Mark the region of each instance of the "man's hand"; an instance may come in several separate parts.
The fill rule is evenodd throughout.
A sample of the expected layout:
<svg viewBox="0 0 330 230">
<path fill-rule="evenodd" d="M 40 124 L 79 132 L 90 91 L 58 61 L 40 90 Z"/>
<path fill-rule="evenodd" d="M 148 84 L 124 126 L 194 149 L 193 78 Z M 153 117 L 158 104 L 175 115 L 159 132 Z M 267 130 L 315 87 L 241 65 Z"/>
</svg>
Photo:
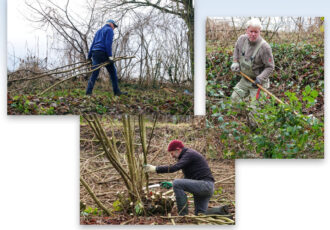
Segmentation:
<svg viewBox="0 0 330 230">
<path fill-rule="evenodd" d="M 252 85 L 254 88 L 258 88 L 257 84 L 261 85 L 261 83 L 259 79 L 258 80 L 258 76 Z"/>
<path fill-rule="evenodd" d="M 146 173 L 147 172 L 156 172 L 156 166 L 150 165 L 151 164 L 147 164 L 143 166 L 143 167 Z"/>
<path fill-rule="evenodd" d="M 107 57 L 109 58 L 110 64 L 114 63 L 114 60 L 112 56 Z"/>
<path fill-rule="evenodd" d="M 232 62 L 231 69 L 233 72 L 239 72 L 240 71 L 239 64 L 240 63 L 235 62 L 233 64 Z"/>
</svg>

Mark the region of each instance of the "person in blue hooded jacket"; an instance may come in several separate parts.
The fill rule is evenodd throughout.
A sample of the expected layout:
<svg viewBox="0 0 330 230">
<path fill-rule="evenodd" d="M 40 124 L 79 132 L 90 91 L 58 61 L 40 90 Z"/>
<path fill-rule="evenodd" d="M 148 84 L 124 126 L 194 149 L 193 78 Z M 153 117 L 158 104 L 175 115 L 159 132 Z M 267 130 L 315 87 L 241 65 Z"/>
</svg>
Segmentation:
<svg viewBox="0 0 330 230">
<path fill-rule="evenodd" d="M 115 95 L 119 96 L 122 94 L 126 94 L 128 93 L 121 92 L 118 85 L 118 81 L 117 74 L 112 55 L 112 46 L 114 33 L 114 29 L 118 27 L 114 20 L 108 20 L 104 26 L 96 32 L 91 46 L 88 55 L 88 60 L 92 59 L 92 69 L 96 69 L 98 65 L 103 63 L 107 61 L 111 62 L 105 66 L 109 73 L 112 84 L 113 90 Z M 93 72 L 88 82 L 87 90 L 86 91 L 86 95 L 91 95 L 96 80 L 99 74 L 100 69 Z"/>
</svg>

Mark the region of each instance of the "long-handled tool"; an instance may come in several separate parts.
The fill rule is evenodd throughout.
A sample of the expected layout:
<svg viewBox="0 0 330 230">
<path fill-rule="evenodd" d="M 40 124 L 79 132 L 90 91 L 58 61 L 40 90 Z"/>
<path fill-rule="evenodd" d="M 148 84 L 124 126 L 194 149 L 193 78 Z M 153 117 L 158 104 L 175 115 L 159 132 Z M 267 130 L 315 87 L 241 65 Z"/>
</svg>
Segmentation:
<svg viewBox="0 0 330 230">
<path fill-rule="evenodd" d="M 263 86 L 259 84 L 255 84 L 259 87 L 258 88 L 262 90 L 266 93 L 272 97 L 278 102 L 281 104 L 284 104 L 289 105 L 278 98 L 273 94 L 266 89 L 262 87 Z M 248 76 L 242 72 L 240 72 L 240 74 L 252 83 L 255 83 L 255 81 L 253 80 Z M 296 115 L 297 115 L 299 114 L 295 111 L 292 112 Z M 312 115 L 308 115 L 310 116 L 314 119 L 316 118 Z"/>
<path fill-rule="evenodd" d="M 274 98 L 275 100 L 281 104 L 286 104 L 286 105 L 288 104 L 284 102 L 277 97 L 259 84 L 256 84 L 258 87 L 260 89 L 266 93 L 270 96 Z M 247 75 L 242 72 L 240 72 L 240 74 L 252 83 L 254 83 L 256 82 Z M 295 115 L 297 115 L 299 114 L 295 111 L 293 111 Z"/>
<path fill-rule="evenodd" d="M 272 97 L 278 102 L 281 104 L 286 104 L 283 101 L 278 98 L 273 94 L 266 89 L 261 86 L 263 85 L 257 84 L 256 84 L 259 88 Z M 240 74 L 252 83 L 255 83 L 255 81 L 253 80 L 248 76 L 242 72 L 240 72 Z"/>
</svg>

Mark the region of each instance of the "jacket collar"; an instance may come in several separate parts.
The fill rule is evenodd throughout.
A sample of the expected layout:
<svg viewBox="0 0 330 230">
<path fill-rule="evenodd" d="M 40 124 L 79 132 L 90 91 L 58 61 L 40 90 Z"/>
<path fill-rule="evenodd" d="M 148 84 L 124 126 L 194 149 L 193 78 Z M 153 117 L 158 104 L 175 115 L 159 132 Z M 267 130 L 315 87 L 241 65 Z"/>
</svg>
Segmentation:
<svg viewBox="0 0 330 230">
<path fill-rule="evenodd" d="M 260 41 L 261 43 L 262 38 L 260 35 L 257 40 L 253 42 L 251 42 L 248 38 L 249 45 L 254 46 L 258 44 Z"/>
<path fill-rule="evenodd" d="M 181 158 L 185 153 L 188 149 L 189 148 L 183 148 L 178 158 L 178 159 L 182 159 Z"/>
<path fill-rule="evenodd" d="M 108 27 L 112 29 L 112 28 L 109 24 L 105 24 L 104 27 Z"/>
</svg>

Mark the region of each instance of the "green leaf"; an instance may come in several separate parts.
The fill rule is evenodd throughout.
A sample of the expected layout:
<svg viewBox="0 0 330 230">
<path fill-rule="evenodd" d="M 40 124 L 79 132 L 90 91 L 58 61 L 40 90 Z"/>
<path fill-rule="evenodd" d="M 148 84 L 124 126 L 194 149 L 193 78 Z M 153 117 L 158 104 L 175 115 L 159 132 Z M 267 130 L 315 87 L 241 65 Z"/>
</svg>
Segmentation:
<svg viewBox="0 0 330 230">
<path fill-rule="evenodd" d="M 308 95 L 311 91 L 311 88 L 308 84 L 305 88 L 305 91 Z"/>
<path fill-rule="evenodd" d="M 121 202 L 118 200 L 116 200 L 115 202 L 114 200 L 113 207 L 115 211 L 122 211 Z"/>
<path fill-rule="evenodd" d="M 310 97 L 307 97 L 308 102 L 313 103 L 314 102 L 314 98 L 309 96 Z"/>
<path fill-rule="evenodd" d="M 316 98 L 318 95 L 318 91 L 316 90 L 312 90 L 310 94 L 310 96 L 313 96 L 311 97 Z"/>
<path fill-rule="evenodd" d="M 136 214 L 140 215 L 141 214 L 142 214 L 143 209 L 143 205 L 139 202 L 135 205 L 135 210 Z"/>
<path fill-rule="evenodd" d="M 19 99 L 21 97 L 18 95 L 16 96 L 14 96 L 13 99 L 15 101 Z"/>
</svg>

